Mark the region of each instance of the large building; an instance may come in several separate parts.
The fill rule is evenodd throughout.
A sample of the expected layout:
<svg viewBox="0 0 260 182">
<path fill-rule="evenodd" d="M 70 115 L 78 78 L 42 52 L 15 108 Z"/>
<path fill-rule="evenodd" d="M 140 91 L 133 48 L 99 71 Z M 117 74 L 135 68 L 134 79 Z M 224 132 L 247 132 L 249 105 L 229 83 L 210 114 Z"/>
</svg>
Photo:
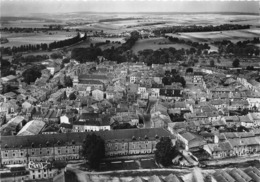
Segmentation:
<svg viewBox="0 0 260 182">
<path fill-rule="evenodd" d="M 42 162 L 46 161 L 61 160 L 74 160 L 82 158 L 80 154 L 82 144 L 87 134 L 90 134 L 90 132 L 85 132 L 83 133 L 65 133 L 49 135 L 20 136 L 3 136 L 1 140 L 1 162 L 3 165 L 12 164 L 27 164 L 31 161 Z M 140 154 L 153 153 L 155 149 L 156 144 L 160 139 L 162 137 L 170 137 L 174 145 L 176 140 L 170 132 L 165 129 L 161 128 L 153 128 L 151 129 L 133 129 L 121 130 L 105 131 L 93 132 L 97 135 L 104 139 L 105 141 L 106 156 L 118 156 L 136 154 Z"/>
</svg>

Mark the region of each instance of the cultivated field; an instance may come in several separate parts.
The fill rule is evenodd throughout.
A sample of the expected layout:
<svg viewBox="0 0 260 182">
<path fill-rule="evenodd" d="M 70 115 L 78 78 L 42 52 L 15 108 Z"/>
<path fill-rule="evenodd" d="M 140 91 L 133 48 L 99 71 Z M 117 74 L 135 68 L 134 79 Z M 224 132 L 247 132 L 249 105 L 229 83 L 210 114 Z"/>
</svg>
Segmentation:
<svg viewBox="0 0 260 182">
<path fill-rule="evenodd" d="M 250 38 L 259 37 L 260 37 L 260 31 L 259 27 L 254 29 L 239 30 L 227 31 L 208 32 L 194 32 L 184 33 L 172 34 L 170 33 L 165 35 L 181 38 L 186 39 L 188 39 L 193 41 L 204 42 L 209 42 L 223 40 L 229 40 L 235 42 L 245 40 Z"/>
<path fill-rule="evenodd" d="M 76 32 L 55 31 L 54 31 L 50 31 L 46 33 L 41 32 L 39 33 L 9 33 L 1 32 L 1 37 L 4 37 L 8 39 L 9 41 L 8 43 L 2 44 L 0 46 L 3 47 L 9 47 L 25 45 L 31 44 L 50 43 L 56 41 L 64 40 L 70 38 L 74 37 L 76 34 Z"/>
<path fill-rule="evenodd" d="M 160 27 L 175 26 L 179 26 L 200 25 L 204 26 L 209 25 L 232 24 L 249 24 L 255 26 L 260 26 L 259 17 L 252 15 L 233 15 L 211 14 L 173 14 L 169 13 L 159 14 L 140 13 L 118 14 L 110 14 L 109 15 L 103 14 L 88 14 L 88 16 L 78 15 L 82 18 L 74 21 L 78 23 L 80 21 L 83 25 L 69 25 L 68 28 L 77 28 L 87 30 L 99 31 L 102 30 L 107 33 L 121 33 L 127 31 L 142 29 L 152 29 Z M 106 19 L 113 19 L 122 18 L 134 18 L 129 20 L 119 20 L 107 22 L 99 22 L 99 20 Z M 70 22 L 73 22 L 72 16 Z M 157 23 L 163 23 L 161 24 L 155 24 Z"/>
<path fill-rule="evenodd" d="M 172 47 L 176 49 L 183 49 L 181 48 L 187 49 L 191 48 L 190 46 L 183 44 L 175 44 L 171 43 L 168 39 L 161 37 L 159 38 L 155 38 L 143 39 L 139 39 L 135 44 L 132 49 L 134 53 L 138 53 L 138 51 L 146 49 L 150 49 L 155 50 L 162 48 L 167 48 Z"/>
<path fill-rule="evenodd" d="M 57 26 L 57 24 L 64 25 L 64 23 L 54 21 L 42 20 L 16 20 L 14 21 L 5 21 L 0 23 L 0 26 L 1 28 L 4 27 L 10 28 L 11 27 L 30 28 L 43 28 L 47 26 L 47 27 L 52 24 L 56 24 Z"/>
</svg>

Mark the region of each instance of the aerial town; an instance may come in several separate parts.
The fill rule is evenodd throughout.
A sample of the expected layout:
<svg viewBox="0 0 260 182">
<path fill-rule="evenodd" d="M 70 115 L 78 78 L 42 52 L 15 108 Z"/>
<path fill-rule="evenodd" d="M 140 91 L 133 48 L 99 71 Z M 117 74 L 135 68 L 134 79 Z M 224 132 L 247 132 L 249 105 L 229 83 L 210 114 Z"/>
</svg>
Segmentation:
<svg viewBox="0 0 260 182">
<path fill-rule="evenodd" d="M 46 44 L 11 47 L 3 47 L 9 42 L 5 37 L 1 43 L 0 116 L 1 141 L 0 146 L 0 178 L 2 182 L 17 181 L 75 182 L 79 181 L 162 182 L 190 182 L 194 181 L 217 182 L 260 182 L 260 87 L 259 36 L 244 39 L 238 42 L 213 39 L 209 42 L 198 42 L 181 38 L 183 32 L 196 32 L 201 29 L 206 32 L 221 30 L 243 31 L 255 27 L 235 24 L 225 24 L 213 28 L 208 26 L 174 27 L 175 32 L 169 29 L 159 28 L 146 29 L 137 25 L 131 25 L 126 28 L 140 27 L 120 34 L 102 31 L 77 30 L 75 36 L 62 41 Z M 143 40 L 149 40 L 162 47 L 157 50 L 150 48 L 139 49 L 137 54 L 133 49 Z M 179 49 L 164 45 L 184 45 L 190 47 Z M 66 32 L 67 28 L 58 27 L 55 31 Z M 123 38 L 124 42 L 109 40 L 112 38 Z M 1 29 L 1 33 L 10 33 L 11 29 Z M 92 43 L 97 39 L 103 38 L 103 43 Z M 51 27 L 44 30 L 51 32 L 56 28 Z M 112 20 L 104 18 L 101 23 Z M 112 21 L 123 21 L 119 18 Z M 124 18 L 128 21 L 137 20 Z M 88 47 L 80 46 L 88 44 Z"/>
</svg>

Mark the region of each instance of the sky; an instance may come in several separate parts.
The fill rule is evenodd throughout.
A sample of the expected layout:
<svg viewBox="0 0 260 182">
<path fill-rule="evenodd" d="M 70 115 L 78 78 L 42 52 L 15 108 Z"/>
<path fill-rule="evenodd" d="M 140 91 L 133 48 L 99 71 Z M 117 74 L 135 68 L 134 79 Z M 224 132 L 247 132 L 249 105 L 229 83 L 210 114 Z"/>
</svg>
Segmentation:
<svg viewBox="0 0 260 182">
<path fill-rule="evenodd" d="M 259 1 L 200 1 L 178 0 L 0 0 L 1 4 L 1 16 L 14 16 L 29 15 L 33 13 L 56 13 L 79 12 L 85 12 L 89 11 L 96 12 L 232 12 L 255 13 L 259 13 Z"/>
</svg>

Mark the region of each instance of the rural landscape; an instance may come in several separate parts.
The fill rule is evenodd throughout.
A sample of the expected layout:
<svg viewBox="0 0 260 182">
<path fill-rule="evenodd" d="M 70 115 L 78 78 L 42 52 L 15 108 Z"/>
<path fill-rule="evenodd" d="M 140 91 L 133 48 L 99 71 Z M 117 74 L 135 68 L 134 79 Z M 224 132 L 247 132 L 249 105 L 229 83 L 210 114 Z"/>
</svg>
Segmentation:
<svg viewBox="0 0 260 182">
<path fill-rule="evenodd" d="M 254 1 L 228 2 L 190 2 L 186 1 L 166 2 L 141 1 L 131 2 L 104 1 L 52 2 L 30 2 L 26 0 L 23 6 L 20 2 L 3 2 L 0 24 L 1 77 L 0 82 L 0 179 L 4 182 L 18 181 L 75 182 L 244 182 L 260 182 L 260 27 L 259 2 Z M 11 12 L 18 12 L 15 17 Z"/>
</svg>

